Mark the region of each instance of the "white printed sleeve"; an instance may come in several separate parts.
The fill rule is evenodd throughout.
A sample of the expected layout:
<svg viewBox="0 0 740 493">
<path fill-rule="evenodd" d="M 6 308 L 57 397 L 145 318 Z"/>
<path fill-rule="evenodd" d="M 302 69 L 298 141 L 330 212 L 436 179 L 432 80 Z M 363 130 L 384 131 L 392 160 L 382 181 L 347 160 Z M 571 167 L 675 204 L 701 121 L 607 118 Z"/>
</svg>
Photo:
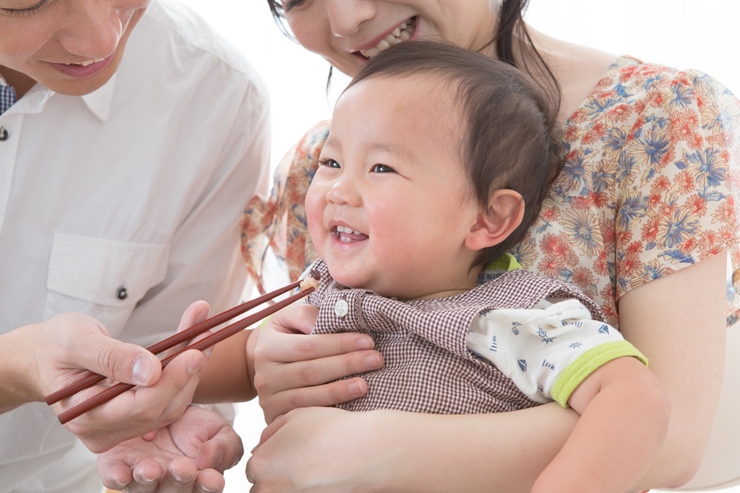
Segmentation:
<svg viewBox="0 0 740 493">
<path fill-rule="evenodd" d="M 635 356 L 647 365 L 647 359 L 615 329 L 605 323 L 593 320 L 588 309 L 576 299 L 561 300 L 543 300 L 530 309 L 514 309 L 484 310 L 472 322 L 467 335 L 467 347 L 471 352 L 494 365 L 514 382 L 522 392 L 536 402 L 556 401 L 565 407 L 571 394 L 584 379 L 600 366 L 614 359 L 625 356 Z"/>
</svg>

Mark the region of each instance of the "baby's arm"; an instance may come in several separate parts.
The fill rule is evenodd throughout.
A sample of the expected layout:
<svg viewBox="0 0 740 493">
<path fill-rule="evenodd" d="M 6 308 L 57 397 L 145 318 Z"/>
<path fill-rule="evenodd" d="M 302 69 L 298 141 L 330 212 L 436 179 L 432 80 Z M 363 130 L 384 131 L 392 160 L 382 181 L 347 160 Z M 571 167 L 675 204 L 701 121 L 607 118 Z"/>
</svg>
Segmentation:
<svg viewBox="0 0 740 493">
<path fill-rule="evenodd" d="M 647 470 L 661 449 L 667 434 L 670 415 L 670 399 L 658 379 L 640 361 L 632 357 L 622 357 L 608 362 L 589 375 L 571 394 L 568 404 L 581 415 L 576 427 L 559 453 L 538 478 L 531 493 L 578 492 L 606 492 L 623 493 Z"/>
<path fill-rule="evenodd" d="M 648 370 L 646 358 L 613 328 L 592 318 L 588 309 L 575 299 L 561 300 L 544 300 L 530 309 L 503 309 L 483 312 L 472 322 L 467 338 L 468 349 L 493 364 L 513 381 L 531 399 L 542 403 L 554 400 L 564 406 L 568 405 L 581 414 L 578 424 L 563 448 L 538 479 L 532 491 L 536 493 L 569 491 L 624 493 L 651 465 L 666 437 L 670 414 L 670 400 L 653 373 Z"/>
</svg>

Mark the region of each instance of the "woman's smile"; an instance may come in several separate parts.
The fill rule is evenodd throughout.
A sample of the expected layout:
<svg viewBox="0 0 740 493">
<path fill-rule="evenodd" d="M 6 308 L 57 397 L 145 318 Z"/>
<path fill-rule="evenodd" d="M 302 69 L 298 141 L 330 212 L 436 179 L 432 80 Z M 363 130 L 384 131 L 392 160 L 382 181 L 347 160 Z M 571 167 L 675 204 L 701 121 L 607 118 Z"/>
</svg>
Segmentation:
<svg viewBox="0 0 740 493">
<path fill-rule="evenodd" d="M 365 59 L 371 58 L 393 45 L 413 39 L 416 32 L 417 22 L 418 16 L 415 16 L 405 21 L 388 33 L 367 44 L 362 48 L 357 50 L 355 53 L 359 52 Z"/>
</svg>

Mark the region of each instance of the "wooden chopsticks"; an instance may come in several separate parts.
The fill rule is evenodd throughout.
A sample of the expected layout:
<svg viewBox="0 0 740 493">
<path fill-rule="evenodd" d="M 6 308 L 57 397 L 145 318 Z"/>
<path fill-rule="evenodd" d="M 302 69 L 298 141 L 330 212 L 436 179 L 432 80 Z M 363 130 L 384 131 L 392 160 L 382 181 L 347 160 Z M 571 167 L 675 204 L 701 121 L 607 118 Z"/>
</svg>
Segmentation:
<svg viewBox="0 0 740 493">
<path fill-rule="evenodd" d="M 172 348 L 205 332 L 233 318 L 282 294 L 300 286 L 302 281 L 297 281 L 210 318 L 182 332 L 178 333 L 147 348 L 151 353 L 156 354 Z M 195 349 L 202 351 L 222 341 L 313 292 L 314 288 L 310 287 L 295 294 L 260 311 L 236 322 L 190 345 L 178 352 L 165 358 L 161 362 L 163 368 L 176 357 L 187 350 Z M 59 421 L 64 424 L 136 386 L 131 384 L 117 383 L 94 396 L 66 410 L 58 415 Z M 89 372 L 89 374 L 76 382 L 45 397 L 47 404 L 51 405 L 105 380 L 104 376 Z M 319 276 L 318 272 L 314 271 L 310 274 L 317 280 Z"/>
</svg>

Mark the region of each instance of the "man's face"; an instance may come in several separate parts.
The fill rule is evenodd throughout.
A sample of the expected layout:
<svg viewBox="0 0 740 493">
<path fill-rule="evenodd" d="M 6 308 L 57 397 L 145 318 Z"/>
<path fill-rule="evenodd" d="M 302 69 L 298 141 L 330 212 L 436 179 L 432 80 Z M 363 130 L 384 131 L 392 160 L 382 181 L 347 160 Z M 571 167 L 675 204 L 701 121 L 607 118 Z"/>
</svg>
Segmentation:
<svg viewBox="0 0 740 493">
<path fill-rule="evenodd" d="M 128 37 L 151 0 L 0 0 L 0 71 L 7 69 L 20 73 L 56 92 L 69 95 L 83 95 L 93 92 L 105 84 L 112 76 L 120 64 Z"/>
</svg>

